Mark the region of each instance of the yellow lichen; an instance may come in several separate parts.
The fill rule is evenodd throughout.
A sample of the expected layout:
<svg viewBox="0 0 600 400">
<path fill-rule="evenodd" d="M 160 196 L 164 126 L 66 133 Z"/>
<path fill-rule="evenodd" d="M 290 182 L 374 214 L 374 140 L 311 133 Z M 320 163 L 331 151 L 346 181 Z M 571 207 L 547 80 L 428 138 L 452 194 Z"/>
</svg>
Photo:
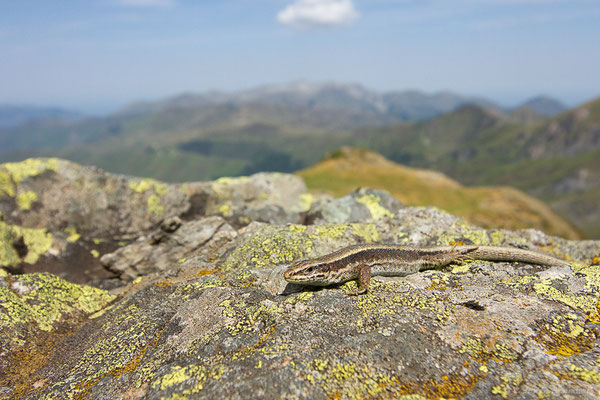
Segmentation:
<svg viewBox="0 0 600 400">
<path fill-rule="evenodd" d="M 153 215 L 158 217 L 162 217 L 164 214 L 164 206 L 161 201 L 160 197 L 156 194 L 155 193 L 151 195 L 150 195 L 147 200 L 147 204 L 148 214 Z"/>
<path fill-rule="evenodd" d="M 300 206 L 300 210 L 301 212 L 305 212 L 309 210 L 315 200 L 313 195 L 308 193 L 302 193 L 304 194 L 300 194 L 299 198 Z"/>
<path fill-rule="evenodd" d="M 592 369 L 588 369 L 571 364 L 566 374 L 570 378 L 576 379 L 597 385 L 600 384 L 600 371 Z"/>
<path fill-rule="evenodd" d="M 11 176 L 14 183 L 18 185 L 22 180 L 29 177 L 36 176 L 48 170 L 56 171 L 58 168 L 58 163 L 57 159 L 49 158 L 51 159 L 43 159 L 32 158 L 19 162 L 11 163 L 7 163 L 0 165 L 0 168 L 5 168 Z"/>
<path fill-rule="evenodd" d="M 99 258 L 100 256 L 100 254 L 98 250 L 94 249 L 92 249 L 91 251 L 90 249 L 90 254 L 91 254 L 93 258 Z"/>
<path fill-rule="evenodd" d="M 518 387 L 523 381 L 523 377 L 520 375 L 506 375 L 501 377 L 502 383 L 498 385 L 492 387 L 491 393 L 494 394 L 500 395 L 503 399 L 507 399 L 509 395 L 509 391 L 510 387 Z"/>
<path fill-rule="evenodd" d="M 363 238 L 367 243 L 378 242 L 380 237 L 375 225 L 373 224 L 367 224 L 353 223 L 351 225 L 353 229 L 353 233 L 358 236 Z"/>
<path fill-rule="evenodd" d="M 469 270 L 471 265 L 472 264 L 468 262 L 464 262 L 460 264 L 454 264 L 452 268 L 451 273 L 456 274 L 467 273 Z"/>
<path fill-rule="evenodd" d="M 598 315 L 598 303 L 599 299 L 598 296 L 590 295 L 565 293 L 552 286 L 552 282 L 558 278 L 549 278 L 540 281 L 534 284 L 533 287 L 536 293 L 550 299 L 560 302 L 569 306 L 574 309 L 578 309 L 583 311 L 588 314 L 588 316 Z"/>
<path fill-rule="evenodd" d="M 65 233 L 66 233 L 69 235 L 66 240 L 69 242 L 75 242 L 79 240 L 81 236 L 77 231 L 75 227 L 68 227 L 64 229 Z"/>
<path fill-rule="evenodd" d="M 588 287 L 596 290 L 600 289 L 600 265 L 589 265 L 572 263 L 571 268 L 576 274 L 583 276 L 587 283 Z"/>
<path fill-rule="evenodd" d="M 216 183 L 226 185 L 237 185 L 241 184 L 246 183 L 250 180 L 247 176 L 240 176 L 238 177 L 223 177 L 219 178 L 213 182 Z"/>
<path fill-rule="evenodd" d="M 496 343 L 493 347 L 484 344 L 480 338 L 468 338 L 458 351 L 461 353 L 467 353 L 477 360 L 483 363 L 487 363 L 487 361 L 491 359 L 503 363 L 508 363 L 514 361 L 518 356 L 518 352 L 508 345 L 503 343 Z"/>
<path fill-rule="evenodd" d="M 292 224 L 288 226 L 289 230 L 293 232 L 297 232 L 302 233 L 306 231 L 307 227 L 308 226 L 302 225 L 300 225 Z"/>
<path fill-rule="evenodd" d="M 228 204 L 224 204 L 218 207 L 219 212 L 222 216 L 226 217 L 230 216 L 232 212 L 231 208 Z"/>
<path fill-rule="evenodd" d="M 38 200 L 38 197 L 36 193 L 32 191 L 27 191 L 17 195 L 15 199 L 17 205 L 19 209 L 24 211 L 26 210 L 30 210 L 33 203 Z"/>
<path fill-rule="evenodd" d="M 566 313 L 561 315 L 557 315 L 551 322 L 541 325 L 539 332 L 535 337 L 536 341 L 545 347 L 547 353 L 552 355 L 567 356 L 584 353 L 594 347 L 595 343 L 594 335 L 592 335 L 588 329 L 584 327 L 585 321 L 580 319 L 575 313 Z"/>
<path fill-rule="evenodd" d="M 0 164 L 0 198 L 7 195 L 14 198 L 15 192 L 15 186 L 12 180 L 12 178 L 9 172 L 3 169 Z"/>
<path fill-rule="evenodd" d="M 40 256 L 46 253 L 52 247 L 53 241 L 53 236 L 44 229 L 25 228 L 15 225 L 8 225 L 0 220 L 0 264 L 6 266 L 13 266 L 23 262 L 31 264 L 36 263 Z M 15 243 L 22 240 L 26 253 L 22 259 L 15 248 Z"/>
<path fill-rule="evenodd" d="M 53 324 L 69 314 L 78 311 L 88 314 L 98 311 L 114 300 L 115 296 L 102 289 L 79 285 L 65 281 L 53 275 L 44 273 L 37 273 L 26 275 L 21 275 L 16 282 L 12 283 L 10 287 L 0 287 L 0 307 L 4 309 L 0 316 L 0 327 L 9 328 L 19 323 L 36 323 L 40 329 L 47 331 L 52 330 Z"/>
<path fill-rule="evenodd" d="M 394 214 L 380 204 L 381 198 L 373 194 L 365 194 L 359 197 L 356 197 L 356 201 L 366 206 L 370 213 L 372 218 L 376 220 L 380 219 L 384 217 L 393 217 Z"/>
<path fill-rule="evenodd" d="M 315 231 L 319 237 L 324 237 L 334 239 L 339 239 L 343 237 L 348 228 L 348 226 L 344 224 L 329 224 L 323 225 L 316 226 Z"/>
<path fill-rule="evenodd" d="M 258 268 L 289 263 L 302 257 L 311 252 L 313 248 L 313 242 L 308 238 L 292 230 L 284 228 L 278 231 L 274 231 L 269 227 L 265 227 L 264 229 L 246 240 L 242 245 L 237 247 L 229 258 L 229 260 L 222 268 L 223 271 L 228 271 L 232 269 L 236 266 L 243 265 L 245 269 L 250 268 Z"/>
<path fill-rule="evenodd" d="M 158 181 L 148 178 L 138 180 L 134 180 L 130 181 L 129 186 L 131 189 L 139 193 L 143 193 L 151 189 L 154 189 L 154 192 L 159 195 L 165 195 L 168 193 L 168 189 L 167 185 Z"/>
<path fill-rule="evenodd" d="M 403 382 L 402 378 L 395 374 L 386 372 L 380 372 L 369 366 L 362 366 L 357 363 L 323 359 L 315 359 L 306 363 L 306 369 L 303 374 L 305 380 L 318 385 L 324 390 L 328 398 L 335 399 L 341 399 L 390 398 L 408 400 L 422 400 L 428 398 L 460 398 L 465 394 L 469 392 L 476 381 L 473 377 L 452 378 L 445 375 L 439 382 L 432 379 L 428 380 L 422 384 L 416 384 L 412 382 Z"/>
</svg>

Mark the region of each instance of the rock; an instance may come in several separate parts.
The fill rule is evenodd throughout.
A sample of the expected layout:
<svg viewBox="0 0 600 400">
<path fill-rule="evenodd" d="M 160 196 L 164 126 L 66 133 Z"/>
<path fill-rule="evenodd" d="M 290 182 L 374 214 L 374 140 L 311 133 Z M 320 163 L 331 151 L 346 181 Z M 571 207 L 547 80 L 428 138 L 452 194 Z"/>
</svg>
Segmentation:
<svg viewBox="0 0 600 400">
<path fill-rule="evenodd" d="M 100 259 L 128 284 L 108 290 L 70 283 L 49 274 L 14 275 L 4 272 L 0 279 L 0 399 L 205 399 L 290 398 L 313 399 L 342 398 L 595 398 L 600 390 L 600 309 L 600 241 L 567 241 L 535 231 L 484 230 L 433 207 L 402 207 L 383 192 L 363 189 L 343 199 L 313 198 L 277 194 L 275 183 L 289 178 L 263 175 L 252 179 L 274 183 L 264 196 L 250 193 L 254 186 L 243 180 L 215 191 L 211 183 L 187 184 L 186 198 L 190 201 L 187 211 L 164 219 L 139 234 L 139 238 Z M 548 267 L 518 263 L 472 261 L 401 277 L 373 278 L 367 295 L 349 296 L 356 282 L 323 288 L 311 288 L 285 283 L 281 273 L 295 260 L 322 255 L 353 243 L 372 242 L 426 245 L 472 244 L 513 246 L 541 251 L 569 260 L 571 266 Z M 18 227 L 12 219 L 3 237 L 15 237 Z M 10 256 L 22 258 L 12 239 Z M 231 213 L 219 214 L 219 204 L 228 206 Z M 32 232 L 20 231 L 26 246 Z M 35 253 L 45 254 L 43 245 Z"/>
<path fill-rule="evenodd" d="M 147 236 L 140 237 L 137 241 L 119 249 L 115 252 L 104 255 L 100 260 L 105 267 L 119 275 L 121 279 L 132 280 L 138 277 L 159 272 L 166 272 L 171 268 L 175 267 L 184 262 L 189 257 L 203 255 L 208 259 L 210 251 L 233 239 L 238 233 L 220 216 L 212 216 L 193 221 L 183 223 L 179 228 L 172 232 L 159 229 Z M 167 229 L 173 229 L 172 224 Z"/>
<path fill-rule="evenodd" d="M 48 271 L 73 282 L 104 287 L 115 287 L 114 275 L 130 280 L 142 274 L 165 270 L 167 264 L 183 258 L 194 248 L 195 240 L 185 240 L 180 243 L 183 248 L 165 249 L 165 245 L 156 246 L 163 238 L 170 237 L 184 221 L 194 221 L 209 216 L 220 216 L 238 229 L 254 220 L 278 224 L 301 222 L 310 205 L 310 199 L 302 179 L 289 174 L 259 173 L 248 177 L 222 178 L 213 182 L 200 182 L 172 185 L 153 180 L 109 174 L 97 168 L 82 166 L 61 159 L 30 159 L 17 163 L 0 164 L 0 243 L 0 265 L 14 272 L 25 273 Z M 120 256 L 131 254 L 118 262 L 110 254 L 118 250 Z M 147 251 L 138 257 L 135 253 L 145 242 Z M 130 244 L 134 247 L 126 250 L 121 248 Z M 188 226 L 183 231 L 189 233 Z"/>
</svg>

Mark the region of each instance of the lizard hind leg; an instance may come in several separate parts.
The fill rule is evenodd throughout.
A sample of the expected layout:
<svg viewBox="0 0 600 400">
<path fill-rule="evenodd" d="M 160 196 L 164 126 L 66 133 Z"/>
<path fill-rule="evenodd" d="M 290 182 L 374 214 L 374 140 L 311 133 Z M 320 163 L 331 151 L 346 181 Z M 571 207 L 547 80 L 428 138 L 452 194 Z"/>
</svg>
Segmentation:
<svg viewBox="0 0 600 400">
<path fill-rule="evenodd" d="M 371 268 L 366 265 L 360 265 L 358 268 L 358 289 L 350 292 L 349 291 L 348 295 L 357 295 L 367 293 L 371 276 Z"/>
<path fill-rule="evenodd" d="M 453 262 L 458 264 L 462 263 L 466 261 L 473 261 L 474 259 L 473 255 L 471 253 L 475 252 L 478 248 L 478 246 L 464 246 L 466 247 L 456 249 L 458 254 L 454 259 Z"/>
</svg>

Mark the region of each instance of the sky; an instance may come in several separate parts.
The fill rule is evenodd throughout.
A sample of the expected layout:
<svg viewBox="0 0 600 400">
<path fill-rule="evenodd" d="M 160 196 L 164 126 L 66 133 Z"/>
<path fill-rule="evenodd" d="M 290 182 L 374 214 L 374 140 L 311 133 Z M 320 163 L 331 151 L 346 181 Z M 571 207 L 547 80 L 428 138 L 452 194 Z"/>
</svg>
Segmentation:
<svg viewBox="0 0 600 400">
<path fill-rule="evenodd" d="M 370 89 L 381 91 L 416 89 L 431 92 L 450 90 L 461 94 L 483 96 L 505 105 L 515 104 L 538 94 L 550 95 L 571 106 L 600 96 L 600 0 L 182 0 L 20 0 L 0 2 L 0 103 L 50 105 L 92 113 L 113 111 L 134 101 L 157 99 L 182 93 L 215 90 L 231 91 L 300 80 L 319 82 L 359 83 Z"/>
</svg>

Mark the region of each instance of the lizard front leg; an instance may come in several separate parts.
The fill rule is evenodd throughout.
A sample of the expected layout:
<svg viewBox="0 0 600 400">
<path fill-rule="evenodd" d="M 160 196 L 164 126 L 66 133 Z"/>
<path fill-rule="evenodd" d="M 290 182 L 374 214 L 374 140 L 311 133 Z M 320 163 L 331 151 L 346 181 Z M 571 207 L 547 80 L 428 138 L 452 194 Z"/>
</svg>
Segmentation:
<svg viewBox="0 0 600 400">
<path fill-rule="evenodd" d="M 358 277 L 357 276 L 358 285 L 358 289 L 350 292 L 349 291 L 348 295 L 357 295 L 365 293 L 368 291 L 369 284 L 371 276 L 371 267 L 367 265 L 363 264 L 357 267 L 357 271 Z"/>
</svg>

